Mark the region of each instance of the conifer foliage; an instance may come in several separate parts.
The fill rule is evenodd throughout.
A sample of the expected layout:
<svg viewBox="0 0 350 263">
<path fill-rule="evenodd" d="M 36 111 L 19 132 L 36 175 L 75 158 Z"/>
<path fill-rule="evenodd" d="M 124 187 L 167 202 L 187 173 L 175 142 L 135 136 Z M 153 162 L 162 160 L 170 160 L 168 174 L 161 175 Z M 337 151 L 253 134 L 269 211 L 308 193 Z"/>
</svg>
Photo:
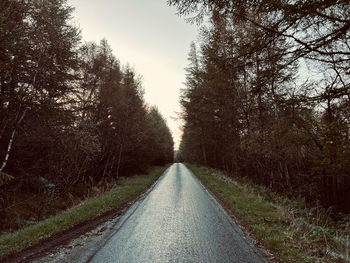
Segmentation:
<svg viewBox="0 0 350 263">
<path fill-rule="evenodd" d="M 180 159 L 222 169 L 236 176 L 247 176 L 256 182 L 269 186 L 292 196 L 303 197 L 312 202 L 321 202 L 325 206 L 340 211 L 349 211 L 350 175 L 350 137 L 349 98 L 350 24 L 349 20 L 350 6 L 347 1 L 180 1 L 167 1 L 178 8 L 180 14 L 189 15 L 191 21 L 198 21 L 205 16 L 209 17 L 208 23 L 202 27 L 199 43 L 191 45 L 187 75 L 186 87 L 182 92 L 181 104 L 183 108 L 184 132 L 179 152 Z M 317 76 L 311 76 L 312 71 L 320 72 Z"/>
<path fill-rule="evenodd" d="M 173 140 L 165 120 L 155 108 L 147 106 L 143 98 L 143 91 L 141 79 L 131 67 L 122 67 L 105 39 L 98 43 L 81 43 L 80 31 L 71 21 L 73 8 L 64 0 L 33 1 L 19 0 L 5 0 L 0 2 L 0 182 L 1 201 L 12 201 L 7 198 L 10 194 L 20 190 L 37 193 L 49 184 L 51 193 L 68 192 L 78 183 L 96 181 L 108 177 L 115 178 L 121 175 L 125 176 L 142 171 L 154 164 L 163 164 L 173 161 Z"/>
</svg>

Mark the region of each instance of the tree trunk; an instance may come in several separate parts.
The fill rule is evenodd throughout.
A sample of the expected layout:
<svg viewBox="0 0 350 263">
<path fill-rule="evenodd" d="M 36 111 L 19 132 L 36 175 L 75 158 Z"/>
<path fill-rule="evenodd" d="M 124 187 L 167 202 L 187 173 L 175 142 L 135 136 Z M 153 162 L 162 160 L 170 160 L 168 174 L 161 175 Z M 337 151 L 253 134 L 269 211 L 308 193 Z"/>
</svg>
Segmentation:
<svg viewBox="0 0 350 263">
<path fill-rule="evenodd" d="M 5 157 L 2 163 L 2 165 L 0 169 L 0 172 L 2 172 L 6 166 L 7 163 L 9 158 L 13 143 L 14 137 L 15 137 L 16 129 L 13 129 L 8 145 L 7 152 L 6 151 Z"/>
<path fill-rule="evenodd" d="M 0 170 L 1 173 L 5 168 L 7 164 L 12 149 L 13 143 L 15 136 L 17 128 L 20 124 L 24 118 L 26 114 L 27 110 L 27 107 L 23 112 L 21 116 L 17 122 L 15 124 L 12 132 L 11 135 L 8 145 L 4 160 L 3 161 Z"/>
<path fill-rule="evenodd" d="M 102 172 L 102 177 L 106 177 L 105 176 L 107 172 L 107 170 L 109 163 L 110 155 L 108 155 L 106 162 L 104 166 L 103 173 Z"/>
<path fill-rule="evenodd" d="M 113 156 L 111 164 L 110 170 L 112 173 L 115 165 L 115 163 L 116 156 L 114 153 Z"/>
<path fill-rule="evenodd" d="M 204 164 L 206 166 L 207 166 L 207 162 L 206 153 L 204 145 L 201 145 L 203 158 Z"/>
<path fill-rule="evenodd" d="M 117 180 L 119 177 L 120 166 L 121 160 L 123 146 L 123 143 L 122 142 L 119 149 L 118 162 L 116 176 Z"/>
<path fill-rule="evenodd" d="M 284 163 L 285 177 L 286 183 L 289 190 L 292 191 L 292 187 L 291 185 L 289 171 L 286 163 Z"/>
<path fill-rule="evenodd" d="M 337 177 L 338 176 L 334 175 L 332 177 L 332 196 L 333 202 L 336 206 L 338 203 L 338 182 Z"/>
</svg>

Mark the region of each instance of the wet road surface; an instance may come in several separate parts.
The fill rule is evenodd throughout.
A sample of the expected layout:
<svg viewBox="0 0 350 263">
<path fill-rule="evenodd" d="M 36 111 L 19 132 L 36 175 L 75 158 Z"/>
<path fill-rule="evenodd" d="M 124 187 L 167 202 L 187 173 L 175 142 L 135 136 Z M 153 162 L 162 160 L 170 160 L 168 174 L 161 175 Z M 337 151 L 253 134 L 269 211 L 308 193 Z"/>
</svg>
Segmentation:
<svg viewBox="0 0 350 263">
<path fill-rule="evenodd" d="M 182 164 L 173 164 L 160 179 L 153 189 L 135 210 L 129 213 L 116 233 L 106 241 L 102 248 L 89 258 L 87 262 L 126 262 L 130 263 L 143 262 L 240 262 L 244 263 L 255 262 L 269 262 L 262 256 L 262 252 L 253 247 L 251 239 L 245 237 L 241 230 L 229 217 L 222 208 L 203 187 L 187 168 Z"/>
</svg>

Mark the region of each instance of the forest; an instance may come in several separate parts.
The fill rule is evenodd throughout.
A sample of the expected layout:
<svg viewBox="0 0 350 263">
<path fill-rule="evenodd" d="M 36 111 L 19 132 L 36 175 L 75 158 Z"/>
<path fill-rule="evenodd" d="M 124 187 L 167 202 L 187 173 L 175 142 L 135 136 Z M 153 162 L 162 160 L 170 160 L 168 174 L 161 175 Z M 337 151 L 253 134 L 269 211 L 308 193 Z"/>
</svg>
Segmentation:
<svg viewBox="0 0 350 263">
<path fill-rule="evenodd" d="M 113 183 L 121 176 L 128 176 L 145 171 L 153 165 L 162 165 L 173 161 L 173 140 L 165 120 L 156 107 L 147 105 L 143 97 L 142 78 L 129 66 L 122 66 L 105 39 L 98 43 L 82 42 L 80 28 L 72 22 L 73 9 L 66 1 L 58 0 L 43 1 L 11 0 L 1 0 L 0 5 L 0 207 L 0 231 L 20 227 L 29 223 L 33 223 L 77 203 L 73 199 L 89 197 L 93 190 L 97 191 L 104 185 Z"/>
<path fill-rule="evenodd" d="M 169 0 L 168 4 L 176 7 L 179 14 L 192 23 L 197 23 L 203 25 L 197 42 L 192 44 L 189 54 L 185 87 L 182 91 L 181 104 L 183 108 L 184 132 L 178 157 L 182 161 L 195 163 L 223 170 L 232 176 L 245 177 L 254 182 L 291 197 L 302 198 L 312 205 L 322 205 L 331 214 L 350 211 L 350 29 L 350 3 L 344 0 L 334 1 L 319 0 L 311 1 L 278 0 L 274 1 L 260 0 L 227 1 L 207 0 Z"/>
</svg>

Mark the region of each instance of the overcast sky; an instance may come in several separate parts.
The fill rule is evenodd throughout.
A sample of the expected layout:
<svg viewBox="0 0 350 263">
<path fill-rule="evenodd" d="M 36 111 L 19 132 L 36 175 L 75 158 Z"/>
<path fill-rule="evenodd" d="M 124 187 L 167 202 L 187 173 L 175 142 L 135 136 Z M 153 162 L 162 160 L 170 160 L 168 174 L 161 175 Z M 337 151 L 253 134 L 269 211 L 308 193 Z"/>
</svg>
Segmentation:
<svg viewBox="0 0 350 263">
<path fill-rule="evenodd" d="M 166 0 L 68 0 L 69 4 L 75 7 L 75 19 L 82 31 L 83 41 L 99 41 L 105 37 L 113 50 L 116 57 L 120 60 L 122 65 L 128 63 L 136 69 L 137 73 L 143 76 L 143 82 L 146 102 L 152 105 L 156 105 L 167 120 L 177 146 L 180 140 L 180 122 L 173 119 L 180 110 L 179 101 L 179 90 L 184 87 L 185 73 L 184 69 L 188 64 L 187 57 L 191 41 L 195 40 L 197 35 L 197 27 L 186 23 L 183 19 L 177 16 L 175 8 L 167 6 Z"/>
</svg>

